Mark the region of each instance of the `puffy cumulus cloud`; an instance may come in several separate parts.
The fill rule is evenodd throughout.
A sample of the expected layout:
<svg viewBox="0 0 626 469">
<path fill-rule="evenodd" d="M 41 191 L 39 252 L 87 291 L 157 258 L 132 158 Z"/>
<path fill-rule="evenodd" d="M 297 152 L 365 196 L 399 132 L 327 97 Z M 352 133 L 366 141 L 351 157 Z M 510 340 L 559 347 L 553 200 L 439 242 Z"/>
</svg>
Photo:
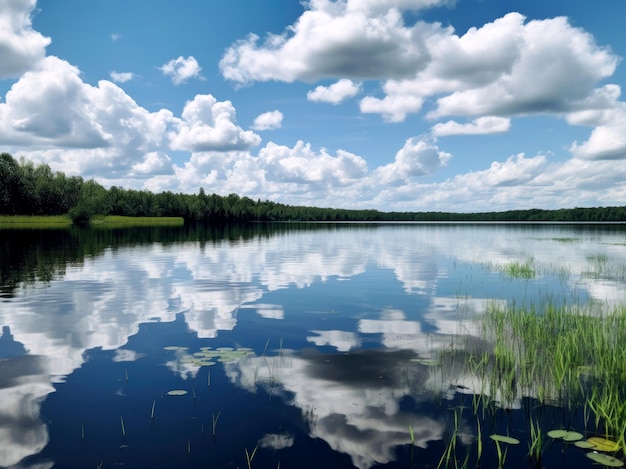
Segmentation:
<svg viewBox="0 0 626 469">
<path fill-rule="evenodd" d="M 617 101 L 621 90 L 617 85 L 607 85 L 597 94 L 613 104 L 603 108 L 588 109 L 571 113 L 566 116 L 568 123 L 576 125 L 584 125 L 594 127 L 587 141 L 581 143 L 575 142 L 570 146 L 570 151 L 575 158 L 593 160 L 614 159 L 626 159 L 626 103 Z"/>
<path fill-rule="evenodd" d="M 300 141 L 292 148 L 279 145 L 269 142 L 259 153 L 259 157 L 263 165 L 268 180 L 277 182 L 305 184 L 314 186 L 331 187 L 348 185 L 361 178 L 367 174 L 367 163 L 363 158 L 343 150 L 338 150 L 336 156 L 332 156 L 323 149 L 320 153 L 314 152 L 309 144 Z"/>
<path fill-rule="evenodd" d="M 411 138 L 406 141 L 404 147 L 397 152 L 394 162 L 376 169 L 376 177 L 385 184 L 387 184 L 433 173 L 442 166 L 445 166 L 452 156 L 452 155 L 439 149 L 435 143 L 420 139 Z"/>
<path fill-rule="evenodd" d="M 147 176 L 166 174 L 173 174 L 173 169 L 172 162 L 168 155 L 162 152 L 149 152 L 144 157 L 142 161 L 133 165 L 131 176 Z"/>
<path fill-rule="evenodd" d="M 134 78 L 134 74 L 130 72 L 120 72 L 112 71 L 109 75 L 114 82 L 123 83 L 124 83 L 133 79 Z"/>
<path fill-rule="evenodd" d="M 283 114 L 277 110 L 266 112 L 261 114 L 255 118 L 252 128 L 256 130 L 271 130 L 280 128 L 282 126 Z"/>
<path fill-rule="evenodd" d="M 177 122 L 176 131 L 170 133 L 171 147 L 176 150 L 183 150 L 195 152 L 208 151 L 227 151 L 247 149 L 260 143 L 262 139 L 252 131 L 245 131 L 235 124 L 236 114 L 235 108 L 230 101 L 218 102 L 211 94 L 207 95 L 197 95 L 193 100 L 186 103 L 182 113 L 182 119 Z"/>
<path fill-rule="evenodd" d="M 494 116 L 485 116 L 473 120 L 471 123 L 461 124 L 451 120 L 444 123 L 439 123 L 433 126 L 430 133 L 434 136 L 467 135 L 489 134 L 498 133 L 502 133 L 507 132 L 510 128 L 510 119 Z"/>
<path fill-rule="evenodd" d="M 619 59 L 608 49 L 597 45 L 590 34 L 579 28 L 572 27 L 565 17 L 525 22 L 525 17 L 517 13 L 512 13 L 478 30 L 471 30 L 456 41 L 477 45 L 483 44 L 485 53 L 481 54 L 474 50 L 466 51 L 468 59 L 476 58 L 477 63 L 469 66 L 476 73 L 467 73 L 465 60 L 456 65 L 441 65 L 445 63 L 454 63 L 455 55 L 444 47 L 438 55 L 434 49 L 432 66 L 423 75 L 461 82 L 457 86 L 448 83 L 451 94 L 438 99 L 434 116 L 491 114 L 514 115 L 533 113 L 562 113 L 579 109 L 594 92 L 596 83 L 613 74 Z M 493 48 L 486 45 L 495 43 L 505 45 L 496 49 L 507 53 L 493 55 Z M 494 28 L 500 22 L 507 28 Z M 476 68 L 480 63 L 482 70 Z"/>
<path fill-rule="evenodd" d="M 369 96 L 363 98 L 360 102 L 360 109 L 362 113 L 375 113 L 382 114 L 383 119 L 389 122 L 399 122 L 403 121 L 408 113 L 418 112 L 421 108 L 423 104 L 423 98 L 409 94 L 395 94 L 388 95 L 381 99 Z"/>
<path fill-rule="evenodd" d="M 0 78 L 15 77 L 32 68 L 45 56 L 45 48 L 50 44 L 51 40 L 32 29 L 31 14 L 36 5 L 36 0 L 0 0 Z"/>
<path fill-rule="evenodd" d="M 164 136 L 176 120 L 170 111 L 150 112 L 140 106 L 121 89 L 110 81 L 102 80 L 95 86 L 83 82 L 78 69 L 67 62 L 49 55 L 35 69 L 24 74 L 7 93 L 5 102 L 0 104 L 0 138 L 4 144 L 23 149 L 22 154 L 47 163 L 68 173 L 104 177 L 127 176 L 135 164 L 135 174 L 154 174 L 156 160 L 152 152 L 167 150 L 167 141 Z M 161 166 L 160 172 L 169 172 L 162 165 L 167 162 L 160 156 Z"/>
<path fill-rule="evenodd" d="M 405 26 L 401 12 L 396 8 L 390 8 L 396 3 L 400 5 L 410 2 L 362 2 L 315 0 L 307 4 L 308 9 L 282 35 L 270 34 L 261 44 L 259 36 L 252 34 L 228 47 L 220 63 L 220 69 L 225 78 L 241 83 L 273 80 L 291 82 L 296 80 L 313 81 L 324 78 L 377 79 L 411 77 L 427 63 L 429 57 L 423 40 L 431 31 L 441 29 L 438 25 L 418 23 L 411 27 Z M 376 8 L 368 8 L 368 4 Z"/>
<path fill-rule="evenodd" d="M 342 79 L 327 87 L 321 85 L 312 90 L 307 93 L 307 99 L 311 101 L 320 102 L 327 102 L 336 105 L 349 98 L 356 96 L 361 89 L 361 84 L 348 79 Z"/>
<path fill-rule="evenodd" d="M 192 55 L 186 58 L 179 56 L 178 58 L 170 60 L 170 61 L 160 67 L 160 69 L 164 75 L 169 76 L 175 85 L 180 85 L 192 78 L 201 78 L 200 72 L 202 70 L 197 61 Z"/>
<path fill-rule="evenodd" d="M 383 12 L 393 8 L 404 10 L 411 10 L 415 11 L 441 5 L 453 5 L 456 0 L 347 0 L 347 8 L 350 10 L 364 10 L 372 12 Z"/>
</svg>

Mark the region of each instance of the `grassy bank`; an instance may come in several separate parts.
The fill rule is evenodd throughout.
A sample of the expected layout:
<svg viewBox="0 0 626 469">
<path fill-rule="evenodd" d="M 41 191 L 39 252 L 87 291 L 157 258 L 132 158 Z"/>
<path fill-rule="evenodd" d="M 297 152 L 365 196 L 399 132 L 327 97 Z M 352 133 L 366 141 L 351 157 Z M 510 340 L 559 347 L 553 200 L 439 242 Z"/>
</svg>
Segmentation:
<svg viewBox="0 0 626 469">
<path fill-rule="evenodd" d="M 72 221 L 69 216 L 63 215 L 56 216 L 0 216 L 0 229 L 5 228 L 30 228 L 39 229 L 65 227 L 72 225 Z"/>
<path fill-rule="evenodd" d="M 182 226 L 185 220 L 181 217 L 135 217 L 113 216 L 101 216 L 92 218 L 89 224 L 96 227 L 125 227 L 148 226 Z M 0 229 L 5 228 L 30 228 L 34 229 L 61 228 L 67 227 L 72 225 L 72 219 L 68 216 L 62 214 L 57 216 L 0 216 Z"/>
<path fill-rule="evenodd" d="M 122 227 L 145 226 L 180 226 L 184 225 L 184 219 L 181 217 L 136 217 L 114 216 L 105 216 L 103 217 L 96 217 L 90 221 L 91 226 L 104 227 Z"/>
</svg>

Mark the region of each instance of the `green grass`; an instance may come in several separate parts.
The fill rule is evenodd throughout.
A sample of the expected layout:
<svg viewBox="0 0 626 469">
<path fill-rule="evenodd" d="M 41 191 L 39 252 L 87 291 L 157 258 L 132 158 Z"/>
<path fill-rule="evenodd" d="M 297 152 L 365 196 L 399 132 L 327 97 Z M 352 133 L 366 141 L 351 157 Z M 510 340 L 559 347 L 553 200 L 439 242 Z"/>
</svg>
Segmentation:
<svg viewBox="0 0 626 469">
<path fill-rule="evenodd" d="M 532 279 L 536 277 L 536 272 L 534 267 L 534 263 L 532 259 L 528 259 L 524 262 L 513 261 L 503 266 L 501 270 L 504 274 L 511 278 L 524 279 Z"/>
<path fill-rule="evenodd" d="M 495 304 L 489 307 L 482 321 L 483 335 L 494 346 L 490 352 L 481 351 L 471 352 L 467 362 L 467 370 L 480 378 L 484 393 L 493 397 L 497 395 L 503 404 L 523 395 L 535 396 L 541 404 L 554 404 L 566 406 L 582 406 L 589 417 L 590 430 L 611 436 L 618 441 L 622 449 L 626 451 L 624 435 L 626 428 L 626 327 L 626 307 L 606 308 L 602 310 L 579 307 L 557 307 L 549 304 L 540 309 L 534 308 L 505 307 Z"/>
<path fill-rule="evenodd" d="M 185 220 L 181 217 L 135 217 L 113 216 L 98 216 L 91 220 L 90 225 L 98 227 L 124 227 L 147 226 L 182 226 Z M 66 227 L 72 225 L 72 221 L 70 217 L 66 215 L 46 216 L 0 216 L 0 229 L 7 228 L 29 228 L 38 229 Z"/>
<path fill-rule="evenodd" d="M 109 226 L 120 227 L 147 226 L 181 226 L 185 223 L 183 217 L 136 217 L 114 216 L 105 216 L 103 217 L 96 217 L 90 221 L 90 225 L 94 226 L 111 227 Z"/>
<path fill-rule="evenodd" d="M 34 228 L 38 229 L 66 227 L 72 224 L 72 220 L 66 215 L 48 216 L 4 216 L 0 215 L 0 229 L 5 228 Z"/>
</svg>

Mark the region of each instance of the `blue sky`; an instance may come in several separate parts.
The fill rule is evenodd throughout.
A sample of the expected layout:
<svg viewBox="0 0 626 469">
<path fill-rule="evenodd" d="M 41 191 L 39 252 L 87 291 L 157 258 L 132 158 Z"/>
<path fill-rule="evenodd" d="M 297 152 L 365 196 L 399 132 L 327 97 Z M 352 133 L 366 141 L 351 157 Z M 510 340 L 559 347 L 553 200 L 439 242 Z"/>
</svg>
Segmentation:
<svg viewBox="0 0 626 469">
<path fill-rule="evenodd" d="M 228 2 L 172 0 L 0 0 L 0 150 L 48 164 L 54 169 L 111 185 L 155 191 L 233 193 L 290 204 L 388 210 L 435 210 L 465 212 L 514 209 L 622 205 L 626 203 L 626 107 L 620 93 L 626 77 L 622 58 L 626 53 L 626 39 L 620 32 L 626 2 L 610 0 L 595 4 L 581 1 L 423 0 L 235 0 Z"/>
</svg>

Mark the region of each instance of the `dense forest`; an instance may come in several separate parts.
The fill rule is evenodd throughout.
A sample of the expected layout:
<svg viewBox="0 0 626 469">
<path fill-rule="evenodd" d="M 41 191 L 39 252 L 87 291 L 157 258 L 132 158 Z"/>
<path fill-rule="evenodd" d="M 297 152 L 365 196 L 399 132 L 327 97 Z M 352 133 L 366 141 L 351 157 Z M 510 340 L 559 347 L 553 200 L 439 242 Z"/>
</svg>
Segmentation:
<svg viewBox="0 0 626 469">
<path fill-rule="evenodd" d="M 626 207 L 603 207 L 548 210 L 535 209 L 498 212 L 460 213 L 436 212 L 383 212 L 375 210 L 354 210 L 293 206 L 268 201 L 254 200 L 234 194 L 223 196 L 213 194 L 207 195 L 202 187 L 197 194 L 174 193 L 169 191 L 154 194 L 150 191 L 126 189 L 114 186 L 107 189 L 93 180 L 86 180 L 77 176 L 68 177 L 63 172 L 53 172 L 47 164 L 36 165 L 22 158 L 19 162 L 6 152 L 0 155 L 0 215 L 68 215 L 77 223 L 86 221 L 98 215 L 147 216 L 182 217 L 186 220 L 205 221 L 521 221 L 534 222 L 557 221 L 589 222 L 604 221 L 626 221 Z"/>
</svg>

